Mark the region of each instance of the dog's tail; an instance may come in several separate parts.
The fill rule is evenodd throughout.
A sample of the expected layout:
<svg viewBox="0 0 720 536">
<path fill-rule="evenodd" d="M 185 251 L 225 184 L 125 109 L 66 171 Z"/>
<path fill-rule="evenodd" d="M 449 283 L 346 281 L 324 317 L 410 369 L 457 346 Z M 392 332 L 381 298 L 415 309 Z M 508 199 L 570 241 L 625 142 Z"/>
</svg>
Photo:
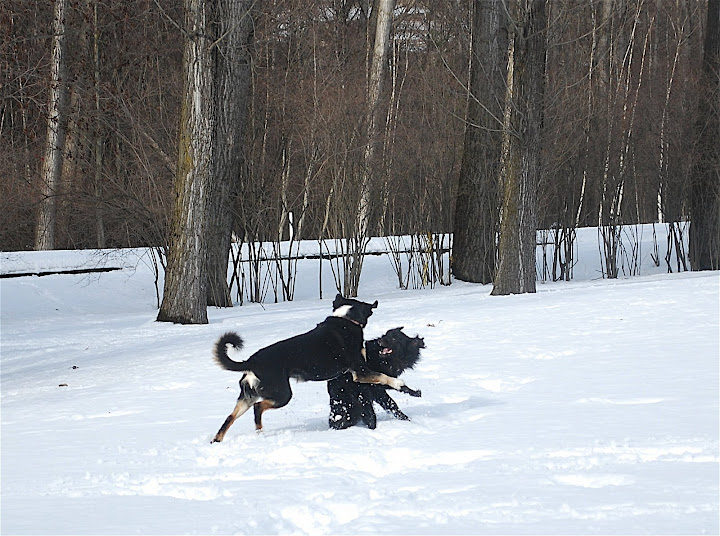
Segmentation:
<svg viewBox="0 0 720 536">
<path fill-rule="evenodd" d="M 246 362 L 239 362 L 235 361 L 228 356 L 227 349 L 228 344 L 232 345 L 237 350 L 241 350 L 244 345 L 243 339 L 236 332 L 227 332 L 217 341 L 214 354 L 216 362 L 222 367 L 227 370 L 236 371 L 245 371 L 249 370 Z"/>
</svg>

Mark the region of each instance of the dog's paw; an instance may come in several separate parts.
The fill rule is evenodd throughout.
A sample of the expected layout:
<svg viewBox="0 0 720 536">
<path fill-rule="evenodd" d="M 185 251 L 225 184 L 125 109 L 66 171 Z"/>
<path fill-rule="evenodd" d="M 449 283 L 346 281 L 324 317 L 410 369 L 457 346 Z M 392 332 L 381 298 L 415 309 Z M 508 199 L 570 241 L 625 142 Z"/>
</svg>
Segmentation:
<svg viewBox="0 0 720 536">
<path fill-rule="evenodd" d="M 399 390 L 402 392 L 414 397 L 421 397 L 422 395 L 420 390 L 415 390 L 410 388 L 406 385 L 403 385 Z"/>
</svg>

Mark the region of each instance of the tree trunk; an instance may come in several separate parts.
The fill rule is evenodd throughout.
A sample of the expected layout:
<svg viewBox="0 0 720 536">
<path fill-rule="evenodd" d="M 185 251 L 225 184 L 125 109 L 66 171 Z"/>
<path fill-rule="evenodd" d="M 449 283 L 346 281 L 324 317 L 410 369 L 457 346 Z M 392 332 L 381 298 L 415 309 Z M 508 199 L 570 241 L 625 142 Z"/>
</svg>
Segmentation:
<svg viewBox="0 0 720 536">
<path fill-rule="evenodd" d="M 700 86 L 701 92 L 697 125 L 698 139 L 696 162 L 691 173 L 690 211 L 691 217 L 689 244 L 692 270 L 720 270 L 720 149 L 720 69 L 720 0 L 708 0 L 707 22 L 703 64 L 703 72 Z"/>
<path fill-rule="evenodd" d="M 163 298 L 157 320 L 188 324 L 207 323 L 207 270 L 209 198 L 213 191 L 213 142 L 215 127 L 215 109 L 213 76 L 212 43 L 209 25 L 209 7 L 206 0 L 185 0 L 185 41 L 183 63 L 184 79 L 183 100 L 181 106 L 178 163 L 175 182 L 175 201 L 172 214 Z"/>
<path fill-rule="evenodd" d="M 66 129 L 67 104 L 66 93 L 66 73 L 65 14 L 66 0 L 55 0 L 53 30 L 53 37 L 51 58 L 50 91 L 47 116 L 47 134 L 44 158 L 42 168 L 42 198 L 40 204 L 35 239 L 35 250 L 50 250 L 55 248 L 56 208 L 56 198 L 60 184 Z"/>
<path fill-rule="evenodd" d="M 360 199 L 358 209 L 358 234 L 363 237 L 367 237 L 370 215 L 370 206 L 371 188 L 377 140 L 380 131 L 378 113 L 378 107 L 382 92 L 390 41 L 390 35 L 395 4 L 395 0 L 379 0 L 377 8 L 377 21 L 368 89 L 367 110 L 367 138 L 364 156 L 364 166 L 360 192 Z"/>
<path fill-rule="evenodd" d="M 94 69 L 93 84 L 96 116 L 93 132 L 94 138 L 94 161 L 95 165 L 94 176 L 95 214 L 96 242 L 98 248 L 106 247 L 106 239 L 104 213 L 102 205 L 103 196 L 102 169 L 104 151 L 103 132 L 100 121 L 101 110 L 100 101 L 101 86 L 100 77 L 100 50 L 99 46 L 100 36 L 100 30 L 98 24 L 98 1 L 95 0 L 92 10 L 93 16 L 92 34 L 93 36 L 93 59 Z"/>
<path fill-rule="evenodd" d="M 507 21 L 502 0 L 475 0 L 472 33 L 472 55 L 470 71 L 470 97 L 468 108 L 464 147 L 454 214 L 452 268 L 453 276 L 460 280 L 486 284 L 492 282 L 495 275 L 496 243 L 499 216 L 498 199 L 498 182 L 502 143 L 503 107 L 507 66 Z"/>
<path fill-rule="evenodd" d="M 346 268 L 346 287 L 344 291 L 347 296 L 357 296 L 358 289 L 366 245 L 368 241 L 371 212 L 371 201 L 373 190 L 373 170 L 375 166 L 375 151 L 380 129 L 378 123 L 378 108 L 383 89 L 383 85 L 390 42 L 390 37 L 395 0 L 379 0 L 377 7 L 376 29 L 369 77 L 366 114 L 367 133 L 359 195 L 354 235 L 348 241 L 348 264 Z"/>
<path fill-rule="evenodd" d="M 501 179 L 502 201 L 499 248 L 499 264 L 492 295 L 502 295 L 535 292 L 536 220 L 537 189 L 539 181 L 541 137 L 545 75 L 546 35 L 545 0 L 512 0 L 510 14 L 513 20 L 510 25 L 506 107 L 504 138 L 505 152 Z"/>
<path fill-rule="evenodd" d="M 250 85 L 250 57 L 249 45 L 252 38 L 254 23 L 251 11 L 254 1 L 218 0 L 217 9 L 216 44 L 212 51 L 215 69 L 215 96 L 217 101 L 213 168 L 214 172 L 213 190 L 210 196 L 208 242 L 208 272 L 207 305 L 231 308 L 232 304 L 227 278 L 233 219 L 233 201 L 237 193 L 244 153 L 244 137 L 248 108 L 248 93 Z"/>
</svg>

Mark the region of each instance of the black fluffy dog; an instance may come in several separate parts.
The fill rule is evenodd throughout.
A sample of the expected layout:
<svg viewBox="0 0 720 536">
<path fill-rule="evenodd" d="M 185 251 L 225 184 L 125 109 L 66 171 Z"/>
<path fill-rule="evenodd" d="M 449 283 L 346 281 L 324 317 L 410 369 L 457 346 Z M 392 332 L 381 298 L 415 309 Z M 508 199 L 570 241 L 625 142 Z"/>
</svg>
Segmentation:
<svg viewBox="0 0 720 536">
<path fill-rule="evenodd" d="M 225 369 L 244 372 L 240 382 L 240 395 L 233 411 L 227 418 L 212 442 L 221 442 L 233 422 L 250 408 L 254 407 L 256 429 L 262 429 L 262 413 L 268 409 L 284 407 L 292 397 L 290 377 L 302 381 L 325 381 L 349 372 L 356 382 L 377 383 L 420 397 L 420 392 L 408 388 L 403 381 L 370 369 L 365 362 L 362 331 L 378 302 L 371 304 L 352 299 L 345 299 L 338 293 L 333 303 L 333 314 L 311 331 L 273 344 L 257 351 L 245 362 L 232 361 L 227 352 L 228 344 L 240 350 L 244 341 L 234 332 L 225 333 L 216 343 L 215 354 L 216 361 Z"/>
<path fill-rule="evenodd" d="M 398 419 L 409 420 L 408 416 L 401 411 L 394 400 L 388 395 L 385 385 L 372 385 L 355 383 L 349 373 L 328 382 L 328 392 L 330 396 L 330 411 L 329 426 L 334 429 L 344 429 L 357 424 L 362 420 L 368 428 L 375 429 L 377 420 L 373 405 L 374 401 Z M 425 347 L 423 339 L 419 337 L 410 338 L 402 332 L 402 327 L 390 330 L 378 339 L 366 341 L 365 345 L 368 367 L 391 377 L 396 377 L 408 369 L 412 369 L 419 359 L 419 350 Z"/>
</svg>

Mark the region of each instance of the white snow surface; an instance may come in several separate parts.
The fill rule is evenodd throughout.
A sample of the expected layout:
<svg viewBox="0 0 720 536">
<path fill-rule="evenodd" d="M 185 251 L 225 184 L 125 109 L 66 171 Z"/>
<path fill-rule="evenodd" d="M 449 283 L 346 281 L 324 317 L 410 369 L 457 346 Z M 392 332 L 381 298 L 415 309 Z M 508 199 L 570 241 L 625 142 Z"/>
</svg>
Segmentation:
<svg viewBox="0 0 720 536">
<path fill-rule="evenodd" d="M 356 427 L 341 431 L 328 430 L 328 398 L 325 382 L 293 384 L 294 397 L 287 407 L 264 414 L 265 431 L 255 433 L 251 412 L 238 419 L 221 444 L 209 443 L 234 405 L 240 375 L 220 369 L 212 360 L 212 344 L 227 330 L 237 330 L 247 341 L 241 357 L 283 338 L 307 331 L 331 313 L 332 288 L 317 300 L 317 274 L 302 275 L 295 302 L 209 310 L 210 324 L 190 327 L 156 322 L 154 276 L 143 262 L 119 263 L 125 269 L 100 275 L 58 275 L 1 279 L 1 534 L 719 534 L 719 272 L 667 274 L 643 267 L 643 276 L 617 280 L 587 279 L 539 285 L 537 294 L 491 297 L 491 287 L 458 282 L 432 290 L 400 291 L 386 257 L 368 257 L 363 273 L 360 299 L 380 302 L 365 332 L 370 339 L 395 326 L 426 340 L 419 365 L 402 376 L 410 387 L 422 390 L 422 399 L 391 393 L 411 421 L 397 421 L 377 406 L 378 429 Z M 83 264 L 70 253 L 3 253 L 3 273 L 24 271 L 17 265 L 50 266 Z M 594 274 L 592 267 L 578 266 L 575 274 Z M 589 241 L 586 248 L 597 256 L 597 244 Z"/>
</svg>

